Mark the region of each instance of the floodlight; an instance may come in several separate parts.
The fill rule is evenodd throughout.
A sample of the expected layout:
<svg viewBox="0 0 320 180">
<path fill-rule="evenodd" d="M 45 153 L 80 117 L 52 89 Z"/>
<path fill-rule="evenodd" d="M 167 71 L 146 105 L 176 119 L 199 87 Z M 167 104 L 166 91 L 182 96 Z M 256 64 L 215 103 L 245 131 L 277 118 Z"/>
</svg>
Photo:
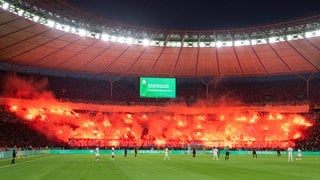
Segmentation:
<svg viewBox="0 0 320 180">
<path fill-rule="evenodd" d="M 207 45 L 203 42 L 200 42 L 199 45 L 201 47 L 205 47 Z"/>
<path fill-rule="evenodd" d="M 106 41 L 108 41 L 110 36 L 108 34 L 104 34 L 104 32 L 101 36 L 101 40 Z"/>
<path fill-rule="evenodd" d="M 275 37 L 270 37 L 269 39 L 269 43 L 274 43 L 278 41 L 277 39 L 279 38 Z"/>
<path fill-rule="evenodd" d="M 173 41 L 169 42 L 167 42 L 167 46 L 172 47 L 180 47 L 181 46 L 181 42 Z"/>
<path fill-rule="evenodd" d="M 183 47 L 188 47 L 189 46 L 188 42 L 183 42 Z"/>
<path fill-rule="evenodd" d="M 100 33 L 96 33 L 94 36 L 95 39 L 100 39 L 101 34 Z"/>
<path fill-rule="evenodd" d="M 217 48 L 222 47 L 223 43 L 221 41 L 217 41 L 216 43 L 216 47 L 219 47 Z"/>
<path fill-rule="evenodd" d="M 21 9 L 18 11 L 18 15 L 21 16 L 22 16 L 24 12 L 25 11 Z"/>
<path fill-rule="evenodd" d="M 227 47 L 233 46 L 233 41 L 226 41 L 225 44 L 225 46 L 229 46 Z"/>
<path fill-rule="evenodd" d="M 293 36 L 294 35 L 287 35 L 287 40 L 290 41 L 294 39 Z"/>
<path fill-rule="evenodd" d="M 126 43 L 131 44 L 133 43 L 133 38 L 129 37 L 127 37 L 126 42 Z"/>
<path fill-rule="evenodd" d="M 241 46 L 242 45 L 242 41 L 238 40 L 234 42 L 234 45 L 237 46 Z"/>
<path fill-rule="evenodd" d="M 150 44 L 150 40 L 146 39 L 143 39 L 142 43 L 144 46 L 148 46 Z"/>
<path fill-rule="evenodd" d="M 156 40 L 158 41 L 154 41 L 153 45 L 156 46 L 164 46 L 164 41 L 160 41 Z"/>
<path fill-rule="evenodd" d="M 195 42 L 188 42 L 187 45 L 187 47 L 196 47 L 197 45 L 197 43 Z"/>
<path fill-rule="evenodd" d="M 78 34 L 81 36 L 85 36 L 86 34 L 86 30 L 84 29 L 78 29 Z"/>
<path fill-rule="evenodd" d="M 34 15 L 36 16 L 33 16 L 32 20 L 35 22 L 38 22 L 40 18 L 41 17 Z"/>
<path fill-rule="evenodd" d="M 256 39 L 252 39 L 251 41 L 251 45 L 256 45 L 257 44 L 257 40 Z"/>
<path fill-rule="evenodd" d="M 67 25 L 63 25 L 62 27 L 65 32 L 69 32 L 71 28 L 71 27 Z"/>
<path fill-rule="evenodd" d="M 121 43 L 125 43 L 125 38 L 120 36 L 119 38 L 118 36 L 117 42 Z"/>
<path fill-rule="evenodd" d="M 9 3 L 5 2 L 2 6 L 3 9 L 7 10 L 9 7 Z"/>
<path fill-rule="evenodd" d="M 52 28 L 54 27 L 55 23 L 55 21 L 48 19 L 46 25 Z"/>
<path fill-rule="evenodd" d="M 158 41 L 151 40 L 149 45 L 152 46 L 160 45 L 158 43 Z"/>
<path fill-rule="evenodd" d="M 9 12 L 11 12 L 15 14 L 17 14 L 15 7 L 16 8 L 13 4 L 10 4 L 8 10 L 9 8 Z"/>
<path fill-rule="evenodd" d="M 77 34 L 75 33 L 77 33 L 77 29 L 74 27 L 71 28 L 71 33 Z"/>
<path fill-rule="evenodd" d="M 245 40 L 241 42 L 243 43 L 241 44 L 246 45 L 250 45 L 250 41 L 249 40 Z"/>
<path fill-rule="evenodd" d="M 265 39 L 262 39 L 258 40 L 258 43 L 261 44 L 266 44 L 267 42 L 267 40 Z"/>
<path fill-rule="evenodd" d="M 305 37 L 308 38 L 313 37 L 315 33 L 316 32 L 305 32 Z"/>
<path fill-rule="evenodd" d="M 110 40 L 114 42 L 117 41 L 117 37 L 115 36 L 111 36 Z"/>
<path fill-rule="evenodd" d="M 159 41 L 158 45 L 161 46 L 165 46 L 165 41 Z"/>
</svg>

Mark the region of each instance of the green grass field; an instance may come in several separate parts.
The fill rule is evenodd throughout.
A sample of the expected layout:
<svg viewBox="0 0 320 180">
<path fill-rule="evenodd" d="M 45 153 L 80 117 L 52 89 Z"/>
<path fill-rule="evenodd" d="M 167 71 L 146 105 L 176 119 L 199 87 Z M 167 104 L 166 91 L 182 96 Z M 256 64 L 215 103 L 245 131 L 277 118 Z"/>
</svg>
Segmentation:
<svg viewBox="0 0 320 180">
<path fill-rule="evenodd" d="M 298 180 L 313 179 L 320 179 L 320 156 L 304 156 L 302 160 L 288 163 L 285 154 L 281 157 L 276 157 L 273 155 L 260 155 L 256 160 L 248 155 L 231 155 L 229 161 L 225 161 L 222 155 L 218 161 L 214 161 L 210 155 L 198 155 L 195 159 L 188 155 L 171 155 L 169 160 L 163 160 L 164 155 L 145 155 L 139 154 L 136 158 L 131 154 L 126 158 L 121 155 L 117 155 L 115 160 L 111 160 L 109 155 L 102 155 L 100 161 L 95 161 L 93 155 L 38 155 L 17 159 L 15 164 L 10 164 L 11 159 L 4 159 L 0 160 L 0 180 L 18 179 L 29 180 L 43 179 L 47 180 L 54 179 L 74 179 L 78 180 L 83 179 L 113 179 L 120 180 L 124 179 L 147 180 L 155 180 L 160 179 L 167 180 L 172 179 L 176 180 L 225 179 L 282 179 Z"/>
</svg>

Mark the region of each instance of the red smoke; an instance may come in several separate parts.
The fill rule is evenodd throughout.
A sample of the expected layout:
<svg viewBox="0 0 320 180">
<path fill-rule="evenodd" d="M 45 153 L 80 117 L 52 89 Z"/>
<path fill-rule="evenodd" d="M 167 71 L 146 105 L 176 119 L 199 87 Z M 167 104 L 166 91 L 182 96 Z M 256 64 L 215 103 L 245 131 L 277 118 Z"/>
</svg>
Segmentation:
<svg viewBox="0 0 320 180">
<path fill-rule="evenodd" d="M 134 146 L 155 147 L 166 146 L 183 148 L 188 144 L 200 144 L 208 147 L 217 146 L 221 147 L 228 146 L 234 148 L 242 147 L 249 148 L 253 147 L 258 148 L 264 148 L 285 147 L 293 141 L 304 137 L 303 131 L 312 126 L 311 122 L 300 115 L 275 112 L 271 107 L 263 113 L 259 113 L 254 110 L 259 107 L 187 107 L 183 105 L 168 105 L 164 107 L 156 106 L 121 106 L 109 105 L 77 104 L 69 102 L 58 102 L 51 93 L 45 90 L 47 80 L 36 81 L 17 79 L 19 78 L 9 78 L 5 86 L 6 90 L 15 90 L 6 94 L 15 97 L 2 99 L 9 108 L 10 111 L 29 124 L 36 130 L 44 134 L 49 138 L 55 138 L 69 144 L 74 147 L 85 146 L 109 146 L 113 145 L 120 146 Z"/>
<path fill-rule="evenodd" d="M 48 84 L 48 80 L 44 78 L 37 80 L 28 78 L 24 78 L 12 76 L 7 76 L 4 78 L 3 91 L 3 96 L 7 97 L 11 97 L 25 99 L 42 99 L 40 98 L 47 99 L 55 99 L 53 93 L 47 90 L 46 89 L 46 88 Z"/>
</svg>

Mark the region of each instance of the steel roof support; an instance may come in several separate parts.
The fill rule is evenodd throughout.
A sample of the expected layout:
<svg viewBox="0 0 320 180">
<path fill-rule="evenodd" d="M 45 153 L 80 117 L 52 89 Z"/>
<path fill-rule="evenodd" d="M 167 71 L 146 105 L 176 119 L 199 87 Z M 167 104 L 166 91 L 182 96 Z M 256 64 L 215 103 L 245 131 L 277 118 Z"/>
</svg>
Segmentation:
<svg viewBox="0 0 320 180">
<path fill-rule="evenodd" d="M 215 48 L 215 53 L 217 65 L 218 76 L 221 77 L 220 68 L 219 63 L 219 59 L 218 52 L 216 44 L 217 44 L 217 39 L 216 32 L 214 32 L 214 39 L 215 45 L 214 50 Z"/>
<path fill-rule="evenodd" d="M 82 66 L 76 71 L 81 71 L 81 69 L 82 69 L 91 62 L 98 58 L 98 57 L 104 53 L 111 48 L 112 45 L 110 45 L 110 46 L 106 48 L 102 51 L 99 53 L 94 57 Z"/>
<path fill-rule="evenodd" d="M 4 60 L 6 61 L 10 60 L 14 58 L 30 52 L 31 51 L 36 49 L 48 43 L 53 41 L 53 40 L 57 39 L 57 38 L 53 38 L 55 39 L 52 39 L 36 46 L 30 49 L 28 49 L 28 50 L 15 55 L 10 57 L 11 58 Z M 15 44 L 18 44 L 25 41 L 40 35 L 48 32 L 52 30 L 50 29 L 47 30 L 38 34 L 27 39 L 21 41 Z M 58 38 L 60 37 L 61 37 L 64 35 L 58 37 Z"/>
<path fill-rule="evenodd" d="M 198 78 L 202 83 L 206 85 L 206 101 L 208 104 L 209 98 L 209 85 L 213 83 L 214 82 L 216 82 L 214 81 L 221 78 L 218 77 L 211 77 L 213 78 L 209 78 L 209 83 L 207 78 L 207 82 L 206 79 L 202 78 Z"/>
<path fill-rule="evenodd" d="M 78 39 L 72 42 L 70 42 L 70 43 L 63 46 L 57 49 L 43 57 L 39 59 L 38 60 L 33 62 L 33 63 L 38 62 L 39 62 L 44 59 L 48 57 L 49 57 L 55 53 L 56 53 L 65 48 L 72 45 L 73 44 L 82 39 L 79 38 Z M 64 35 L 62 37 L 65 35 L 67 34 L 62 34 Z"/>
<path fill-rule="evenodd" d="M 166 47 L 167 46 L 163 46 L 160 53 L 159 54 L 154 63 L 150 69 L 147 75 L 150 75 L 154 69 L 156 65 L 164 51 Z"/>
<path fill-rule="evenodd" d="M 181 46 L 183 46 L 182 42 L 180 48 L 179 46 L 180 50 L 179 48 L 178 58 L 177 56 L 176 61 L 172 70 L 171 75 L 174 75 L 174 73 L 176 69 L 177 65 L 181 55 L 183 47 Z"/>
<path fill-rule="evenodd" d="M 244 76 L 243 68 L 242 67 L 239 59 L 238 54 L 235 48 L 234 43 L 234 39 L 231 33 L 230 34 L 230 30 L 228 33 L 232 42 L 233 42 L 232 48 L 237 60 L 237 62 L 241 71 L 242 76 Z"/>
<path fill-rule="evenodd" d="M 197 76 L 198 72 L 199 61 L 200 47 L 200 35 L 198 35 L 197 48 L 197 54 L 196 65 L 195 76 Z"/>
<path fill-rule="evenodd" d="M 119 80 L 122 76 L 118 76 L 114 78 L 113 79 L 110 75 L 106 75 L 106 79 L 109 81 L 110 85 L 110 98 L 112 101 L 113 97 L 113 83 Z"/>
<path fill-rule="evenodd" d="M 114 60 L 108 65 L 106 66 L 102 72 L 104 72 L 113 64 L 130 48 L 130 45 L 128 45 Z"/>
<path fill-rule="evenodd" d="M 147 49 L 147 47 L 143 47 L 145 48 L 143 50 L 140 54 L 134 61 L 127 70 L 126 73 L 128 73 L 131 68 L 136 64 L 139 59 L 140 59 Z"/>
<path fill-rule="evenodd" d="M 56 67 L 61 66 L 59 65 L 63 64 L 76 56 L 80 54 L 91 47 L 95 44 L 99 42 L 100 41 L 96 41 L 92 43 L 81 50 L 70 57 L 66 59 L 60 63 L 55 66 Z"/>
<path fill-rule="evenodd" d="M 318 71 L 320 71 L 320 69 L 308 59 L 299 51 L 288 41 L 287 40 L 287 44 L 296 52 L 307 62 Z"/>
</svg>

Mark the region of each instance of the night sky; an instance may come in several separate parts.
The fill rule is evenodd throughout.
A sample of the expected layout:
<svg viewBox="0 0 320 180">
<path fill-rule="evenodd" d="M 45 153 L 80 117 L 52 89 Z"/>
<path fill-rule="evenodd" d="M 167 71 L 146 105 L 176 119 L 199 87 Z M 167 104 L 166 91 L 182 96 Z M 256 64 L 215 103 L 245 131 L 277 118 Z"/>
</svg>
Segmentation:
<svg viewBox="0 0 320 180">
<path fill-rule="evenodd" d="M 230 28 L 243 27 L 254 25 L 261 25 L 275 23 L 284 20 L 289 20 L 313 15 L 320 14 L 320 0 L 293 1 L 269 0 L 258 0 L 254 1 L 248 0 L 221 0 L 221 2 L 214 0 L 163 0 L 66 0 L 71 4 L 77 6 L 82 9 L 116 22 L 127 24 L 132 24 L 144 27 L 168 29 L 173 29 L 186 30 L 190 29 L 194 30 Z"/>
</svg>

